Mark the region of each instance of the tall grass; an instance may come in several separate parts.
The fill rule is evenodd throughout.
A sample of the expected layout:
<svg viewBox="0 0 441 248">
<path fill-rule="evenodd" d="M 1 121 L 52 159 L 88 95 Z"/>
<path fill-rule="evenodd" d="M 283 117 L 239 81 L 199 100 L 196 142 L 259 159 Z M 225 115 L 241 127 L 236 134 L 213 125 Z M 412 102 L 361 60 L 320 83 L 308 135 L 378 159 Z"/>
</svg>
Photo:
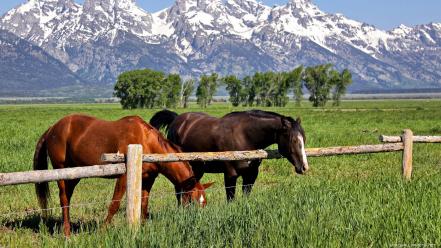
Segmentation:
<svg viewBox="0 0 441 248">
<path fill-rule="evenodd" d="M 204 209 L 177 207 L 172 185 L 162 177 L 154 184 L 149 206 L 152 218 L 146 221 L 138 231 L 127 229 L 124 216 L 124 205 L 110 226 L 106 227 L 102 225 L 113 190 L 114 181 L 103 179 L 86 179 L 81 182 L 74 193 L 72 205 L 81 205 L 70 209 L 75 234 L 66 242 L 60 229 L 60 210 L 54 210 L 51 219 L 43 224 L 38 213 L 30 213 L 38 208 L 32 185 L 0 187 L 0 246 L 13 247 L 58 246 L 77 247 L 140 247 L 285 247 L 289 246 L 324 247 L 392 247 L 441 245 L 441 145 L 431 144 L 415 144 L 414 149 L 414 173 L 412 182 L 406 182 L 401 179 L 401 153 L 396 153 L 318 158 L 310 158 L 311 172 L 304 176 L 295 175 L 292 166 L 285 160 L 264 161 L 256 184 L 249 199 L 242 197 L 239 187 L 237 200 L 230 204 L 226 204 L 222 174 L 205 174 L 203 181 L 216 181 L 215 185 L 207 193 L 208 206 Z M 411 128 L 416 134 L 441 135 L 441 101 L 348 101 L 338 108 L 326 108 L 314 109 L 307 105 L 301 107 L 273 108 L 266 109 L 292 116 L 301 116 L 307 135 L 307 147 L 321 147 L 343 145 L 376 144 L 380 134 L 400 134 L 403 128 Z M 121 110 L 118 105 L 30 105 L 0 106 L 0 172 L 31 170 L 33 152 L 37 139 L 50 125 L 63 116 L 72 113 L 84 113 L 111 120 L 135 113 L 148 120 L 156 110 Z M 205 110 L 216 117 L 240 108 L 232 108 L 226 104 L 216 104 Z M 52 198 L 51 207 L 58 207 L 56 183 L 51 183 Z M 187 111 L 202 111 L 195 106 Z"/>
</svg>

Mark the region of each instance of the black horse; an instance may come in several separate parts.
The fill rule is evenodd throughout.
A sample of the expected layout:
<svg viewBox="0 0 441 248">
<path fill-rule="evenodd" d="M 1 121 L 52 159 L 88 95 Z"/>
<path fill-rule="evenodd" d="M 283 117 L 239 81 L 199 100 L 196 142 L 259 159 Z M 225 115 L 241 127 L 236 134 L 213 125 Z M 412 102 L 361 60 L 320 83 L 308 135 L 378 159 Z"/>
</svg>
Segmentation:
<svg viewBox="0 0 441 248">
<path fill-rule="evenodd" d="M 167 139 L 182 147 L 183 152 L 241 151 L 263 149 L 277 142 L 279 152 L 293 164 L 297 173 L 302 174 L 309 169 L 305 151 L 306 136 L 302 127 L 300 118 L 295 119 L 275 113 L 257 110 L 230 113 L 220 118 L 212 117 L 204 113 L 190 112 L 179 115 L 169 110 L 162 110 L 154 115 L 150 121 L 151 125 L 158 129 L 165 127 L 167 131 Z M 236 182 L 239 175 L 243 177 L 243 191 L 246 196 L 251 192 L 252 186 L 257 178 L 260 160 L 252 161 L 210 162 L 191 162 L 197 181 L 206 173 L 223 173 L 228 201 L 234 199 Z"/>
</svg>

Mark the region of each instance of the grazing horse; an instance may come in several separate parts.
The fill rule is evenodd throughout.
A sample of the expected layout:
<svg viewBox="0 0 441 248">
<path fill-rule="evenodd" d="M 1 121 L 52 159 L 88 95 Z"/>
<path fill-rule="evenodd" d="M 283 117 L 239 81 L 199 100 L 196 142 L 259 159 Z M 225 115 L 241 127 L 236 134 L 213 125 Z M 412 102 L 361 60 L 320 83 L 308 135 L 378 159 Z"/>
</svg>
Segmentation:
<svg viewBox="0 0 441 248">
<path fill-rule="evenodd" d="M 220 118 L 212 117 L 204 113 L 194 112 L 185 113 L 180 115 L 168 110 L 163 110 L 154 114 L 149 123 L 157 129 L 166 127 L 168 139 L 181 147 L 184 152 L 242 151 L 249 150 L 263 149 L 277 142 L 279 152 L 293 164 L 297 173 L 302 174 L 309 169 L 305 149 L 306 136 L 302 127 L 300 117 L 296 120 L 276 113 L 257 110 L 230 113 Z M 191 162 L 196 178 L 200 179 L 204 173 L 224 173 L 224 178 L 227 200 L 235 199 L 235 187 L 238 176 L 242 176 L 243 180 L 242 191 L 248 196 L 257 177 L 261 160 L 248 161 L 208 162 Z"/>
<path fill-rule="evenodd" d="M 80 166 L 89 166 L 103 164 L 100 157 L 104 153 L 127 153 L 128 144 L 142 144 L 144 153 L 170 153 L 181 152 L 178 147 L 165 139 L 160 133 L 139 117 L 135 116 L 126 117 L 116 121 L 106 121 L 83 115 L 71 115 L 61 119 L 44 133 L 38 142 L 34 157 L 34 170 L 46 170 L 48 166 L 47 156 L 49 156 L 54 169 L 70 168 Z M 212 184 L 202 185 L 196 180 L 190 165 L 186 162 L 172 162 L 168 163 L 142 163 L 142 218 L 148 218 L 148 196 L 157 175 L 161 173 L 172 182 L 182 195 L 184 205 L 194 200 L 202 206 L 206 206 L 206 201 L 204 189 Z M 60 202 L 62 209 L 64 234 L 70 237 L 70 228 L 69 205 L 75 187 L 81 179 L 58 180 Z M 121 200 L 126 190 L 126 174 L 116 177 L 117 179 L 112 201 L 109 207 L 108 214 L 105 222 L 109 223 L 119 208 Z M 47 199 L 49 195 L 48 183 L 36 184 L 36 191 L 41 209 L 47 209 Z"/>
</svg>

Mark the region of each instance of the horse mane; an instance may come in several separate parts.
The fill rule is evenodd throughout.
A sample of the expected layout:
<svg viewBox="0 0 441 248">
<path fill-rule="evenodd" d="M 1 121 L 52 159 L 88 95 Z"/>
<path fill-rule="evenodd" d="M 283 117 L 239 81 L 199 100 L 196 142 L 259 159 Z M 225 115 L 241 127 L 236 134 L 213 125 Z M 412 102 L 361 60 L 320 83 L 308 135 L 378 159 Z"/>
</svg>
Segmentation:
<svg viewBox="0 0 441 248">
<path fill-rule="evenodd" d="M 299 130 L 304 138 L 305 140 L 305 133 L 302 127 L 299 122 L 298 122 L 291 117 L 289 116 L 285 116 L 275 112 L 259 110 L 255 109 L 253 110 L 232 112 L 224 116 L 225 117 L 230 117 L 235 116 L 246 115 L 250 117 L 259 118 L 263 118 L 270 119 L 279 118 L 282 120 L 287 120 L 292 123 L 292 124 L 294 128 Z"/>
<path fill-rule="evenodd" d="M 266 111 L 254 109 L 254 110 L 232 112 L 224 116 L 224 117 L 228 117 L 238 115 L 247 115 L 251 117 L 262 118 L 279 118 L 286 119 L 293 123 L 296 122 L 292 117 L 282 115 L 278 113 L 269 111 Z"/>
<path fill-rule="evenodd" d="M 174 152 L 182 152 L 182 148 L 169 140 L 165 138 L 161 132 L 155 128 L 150 124 L 146 122 L 141 118 L 139 119 L 141 119 L 144 126 L 152 131 L 156 134 L 159 145 L 163 148 L 166 149 L 170 147 L 176 151 Z"/>
<path fill-rule="evenodd" d="M 158 141 L 159 143 L 163 148 L 170 147 L 175 150 L 175 152 L 179 153 L 182 152 L 182 148 L 174 143 L 168 140 L 158 131 L 159 135 L 158 136 Z"/>
<path fill-rule="evenodd" d="M 169 140 L 165 138 L 161 132 L 153 128 L 154 132 L 155 130 L 158 138 L 158 143 L 165 149 L 169 147 L 170 147 L 176 151 L 174 152 L 182 152 L 182 148 Z"/>
</svg>

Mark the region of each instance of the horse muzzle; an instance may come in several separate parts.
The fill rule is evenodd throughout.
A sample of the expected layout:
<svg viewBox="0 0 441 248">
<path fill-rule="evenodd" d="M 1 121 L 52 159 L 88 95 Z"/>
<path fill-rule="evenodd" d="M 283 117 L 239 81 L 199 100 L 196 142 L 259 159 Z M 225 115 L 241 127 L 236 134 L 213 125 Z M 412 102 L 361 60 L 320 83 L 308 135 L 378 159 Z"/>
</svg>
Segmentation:
<svg viewBox="0 0 441 248">
<path fill-rule="evenodd" d="M 301 167 L 295 166 L 295 170 L 297 174 L 304 174 L 309 170 L 309 166 L 308 163 L 304 163 Z"/>
</svg>

